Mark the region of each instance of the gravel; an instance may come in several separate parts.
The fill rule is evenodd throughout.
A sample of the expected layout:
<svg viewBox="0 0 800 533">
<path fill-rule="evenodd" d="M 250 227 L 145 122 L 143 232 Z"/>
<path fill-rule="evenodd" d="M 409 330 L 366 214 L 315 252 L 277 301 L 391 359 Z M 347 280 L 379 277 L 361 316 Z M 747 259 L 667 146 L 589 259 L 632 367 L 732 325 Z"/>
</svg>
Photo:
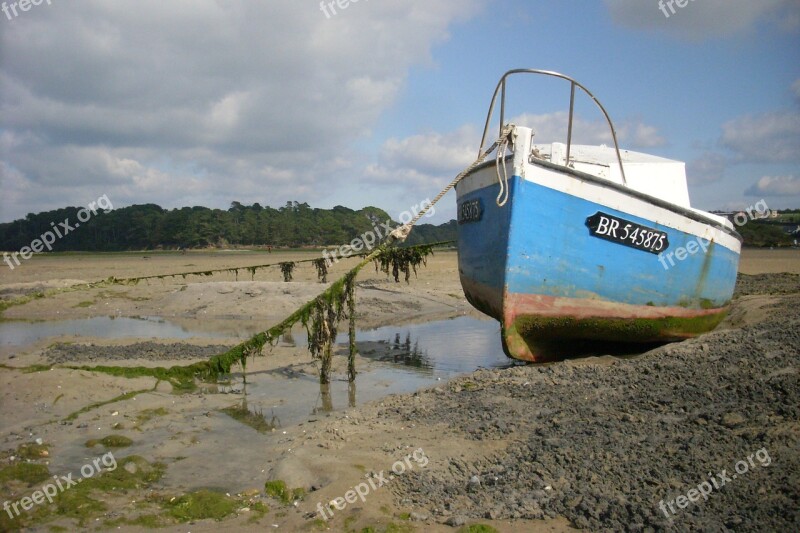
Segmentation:
<svg viewBox="0 0 800 533">
<path fill-rule="evenodd" d="M 207 359 L 217 354 L 226 352 L 230 347 L 225 345 L 210 345 L 202 346 L 183 343 L 175 343 L 163 344 L 152 342 L 139 342 L 130 345 L 110 346 L 103 346 L 92 344 L 57 343 L 49 348 L 44 354 L 50 364 L 87 363 L 99 360 L 103 361 L 128 360 L 132 359 L 154 361 L 171 360 L 188 360 Z"/>
<path fill-rule="evenodd" d="M 634 358 L 606 358 L 480 371 L 433 390 L 422 391 L 410 402 L 407 396 L 387 399 L 380 416 L 403 423 L 447 424 L 458 436 L 502 446 L 502 450 L 471 461 L 456 456 L 400 478 L 394 488 L 396 495 L 412 502 L 417 513 L 429 513 L 434 520 L 454 525 L 466 519 L 534 519 L 565 516 L 577 527 L 594 530 L 800 531 L 800 326 L 800 277 L 788 275 L 741 276 L 737 295 L 782 294 L 770 307 L 767 320 L 735 329 L 720 330 L 685 342 L 663 346 Z M 706 499 L 694 492 L 705 482 L 711 490 Z M 691 495 L 696 501 L 682 500 Z"/>
<path fill-rule="evenodd" d="M 794 294 L 800 292 L 800 275 L 789 273 L 779 273 L 775 274 L 765 274 L 751 275 L 739 274 L 735 291 L 734 298 L 749 295 L 785 295 Z"/>
</svg>

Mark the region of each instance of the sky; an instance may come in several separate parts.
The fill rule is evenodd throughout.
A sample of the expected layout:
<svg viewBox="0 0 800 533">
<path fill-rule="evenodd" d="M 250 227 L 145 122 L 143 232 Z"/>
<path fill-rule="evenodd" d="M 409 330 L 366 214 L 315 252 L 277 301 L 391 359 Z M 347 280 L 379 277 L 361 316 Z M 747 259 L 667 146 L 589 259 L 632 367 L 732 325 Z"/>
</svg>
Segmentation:
<svg viewBox="0 0 800 533">
<path fill-rule="evenodd" d="M 434 195 L 476 157 L 489 101 L 500 75 L 512 68 L 544 68 L 572 76 L 598 96 L 615 122 L 622 147 L 686 162 L 692 205 L 705 210 L 747 208 L 762 199 L 773 209 L 800 208 L 800 0 L 489 0 L 325 0 L 57 0 L 39 0 L 38 6 L 4 0 L 0 20 L 0 223 L 65 206 L 85 206 L 105 194 L 115 208 L 147 202 L 170 208 L 198 205 L 226 209 L 234 201 L 279 207 L 292 200 L 322 208 L 378 206 L 395 217 Z M 509 83 L 509 117 L 535 130 L 537 142 L 564 141 L 569 86 L 556 80 L 534 79 Z M 578 100 L 575 141 L 600 144 L 611 140 L 599 114 L 584 100 Z M 455 196 L 449 193 L 426 222 L 444 222 L 455 216 Z"/>
</svg>

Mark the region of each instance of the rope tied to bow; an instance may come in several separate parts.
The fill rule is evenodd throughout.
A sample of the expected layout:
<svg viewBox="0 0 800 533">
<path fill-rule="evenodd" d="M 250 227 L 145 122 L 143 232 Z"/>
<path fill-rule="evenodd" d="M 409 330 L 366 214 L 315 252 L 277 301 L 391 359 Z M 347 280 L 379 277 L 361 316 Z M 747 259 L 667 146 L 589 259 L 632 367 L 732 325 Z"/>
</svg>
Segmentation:
<svg viewBox="0 0 800 533">
<path fill-rule="evenodd" d="M 404 242 L 413 227 L 442 197 L 479 166 L 483 163 L 486 158 L 494 149 L 498 148 L 495 161 L 497 177 L 501 187 L 501 191 L 497 199 L 498 206 L 504 206 L 508 199 L 508 174 L 505 165 L 505 157 L 508 147 L 513 145 L 516 128 L 514 124 L 508 124 L 503 129 L 499 138 L 478 156 L 474 162 L 460 173 L 427 205 L 410 221 L 394 229 L 389 235 L 390 241 Z M 501 197 L 504 197 L 501 204 Z"/>
</svg>

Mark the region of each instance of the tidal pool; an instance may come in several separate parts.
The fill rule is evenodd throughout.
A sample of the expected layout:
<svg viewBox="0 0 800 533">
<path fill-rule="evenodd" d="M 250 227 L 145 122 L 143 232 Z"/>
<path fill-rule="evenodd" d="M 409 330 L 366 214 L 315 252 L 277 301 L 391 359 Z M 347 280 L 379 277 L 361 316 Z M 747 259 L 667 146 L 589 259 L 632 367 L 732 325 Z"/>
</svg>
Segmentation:
<svg viewBox="0 0 800 533">
<path fill-rule="evenodd" d="M 246 390 L 241 373 L 233 373 L 231 387 L 223 388 L 226 393 L 246 394 L 248 403 L 253 409 L 275 417 L 284 425 L 295 424 L 311 414 L 350 407 L 391 394 L 408 393 L 460 374 L 483 368 L 501 367 L 515 364 L 502 353 L 498 325 L 495 321 L 478 319 L 470 316 L 458 316 L 451 319 L 357 331 L 359 354 L 374 361 L 367 371 L 360 371 L 355 384 L 351 385 L 340 378 L 327 387 L 320 387 L 315 376 L 273 370 L 261 372 L 248 372 Z M 205 330 L 202 320 L 182 320 L 180 325 L 162 317 L 95 317 L 84 319 L 36 322 L 14 321 L 0 322 L 0 345 L 12 348 L 23 347 L 39 340 L 64 336 L 88 337 L 107 339 L 131 339 L 246 338 L 251 332 L 223 333 Z M 287 340 L 299 346 L 306 346 L 306 335 L 302 328 L 297 329 Z M 339 333 L 336 344 L 347 345 L 347 333 Z M 232 326 L 238 321 L 231 319 Z"/>
</svg>

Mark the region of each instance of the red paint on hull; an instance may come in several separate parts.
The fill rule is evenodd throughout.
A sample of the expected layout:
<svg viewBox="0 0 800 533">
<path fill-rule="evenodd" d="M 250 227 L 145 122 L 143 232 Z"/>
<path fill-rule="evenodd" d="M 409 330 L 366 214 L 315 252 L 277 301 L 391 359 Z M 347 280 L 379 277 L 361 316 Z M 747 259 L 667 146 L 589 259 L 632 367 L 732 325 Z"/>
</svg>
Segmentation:
<svg viewBox="0 0 800 533">
<path fill-rule="evenodd" d="M 709 309 L 689 308 L 677 306 L 662 307 L 634 305 L 589 298 L 572 298 L 541 295 L 501 293 L 496 289 L 461 277 L 461 281 L 467 297 L 472 305 L 501 323 L 503 347 L 507 355 L 517 359 L 539 362 L 561 359 L 560 350 L 571 350 L 582 343 L 589 344 L 606 341 L 641 343 L 668 342 L 690 338 L 713 328 L 727 311 L 727 307 Z"/>
<path fill-rule="evenodd" d="M 568 317 L 580 319 L 587 318 L 647 319 L 668 318 L 693 318 L 717 314 L 725 309 L 693 309 L 675 306 L 671 307 L 642 306 L 599 300 L 559 297 L 541 295 L 513 294 L 505 293 L 504 298 L 504 323 L 513 322 L 518 316 Z"/>
</svg>

